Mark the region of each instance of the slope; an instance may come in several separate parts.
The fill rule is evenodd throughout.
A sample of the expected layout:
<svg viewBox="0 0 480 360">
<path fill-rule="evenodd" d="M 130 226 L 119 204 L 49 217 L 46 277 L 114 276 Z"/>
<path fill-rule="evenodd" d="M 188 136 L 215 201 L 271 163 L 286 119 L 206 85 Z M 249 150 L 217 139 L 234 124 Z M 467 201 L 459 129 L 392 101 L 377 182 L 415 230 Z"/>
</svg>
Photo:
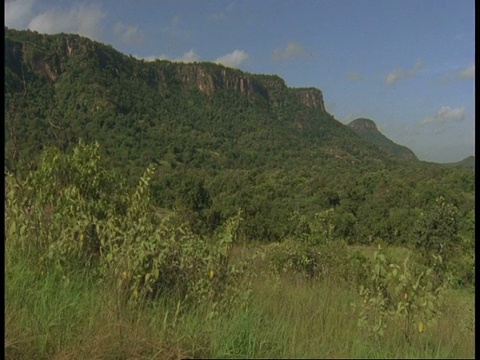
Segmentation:
<svg viewBox="0 0 480 360">
<path fill-rule="evenodd" d="M 364 118 L 357 118 L 347 125 L 356 133 L 373 144 L 376 145 L 390 154 L 400 159 L 411 160 L 417 160 L 417 158 L 413 151 L 406 147 L 395 143 L 383 135 L 378 129 L 374 121 Z"/>
<path fill-rule="evenodd" d="M 461 204 L 465 191 L 470 191 L 470 180 L 449 187 L 449 170 L 435 167 L 420 171 L 421 164 L 408 166 L 390 154 L 356 134 L 325 111 L 322 92 L 314 88 L 290 88 L 276 75 L 251 74 L 211 63 L 177 63 L 166 61 L 147 62 L 119 53 L 111 47 L 76 35 L 45 35 L 34 32 L 7 29 L 5 33 L 5 130 L 6 170 L 21 173 L 36 167 L 41 150 L 51 144 L 69 152 L 80 138 L 89 143 L 97 141 L 109 166 L 135 184 L 149 163 L 156 163 L 157 171 L 153 182 L 153 200 L 158 207 L 179 210 L 201 231 L 212 231 L 224 220 L 242 208 L 245 220 L 243 232 L 246 239 L 278 240 L 291 233 L 297 225 L 291 218 L 294 212 L 313 218 L 316 213 L 335 206 L 339 234 L 367 240 L 376 236 L 390 236 L 388 217 L 392 206 L 409 209 L 424 206 L 426 198 L 445 193 L 444 189 Z M 429 194 L 419 193 L 413 198 L 395 198 L 410 190 L 410 184 L 402 178 L 408 174 L 426 174 L 416 180 L 416 186 L 433 179 L 442 186 L 431 188 Z M 396 183 L 396 192 L 385 193 L 387 183 Z M 408 211 L 408 216 L 414 220 L 416 211 Z M 471 207 L 466 203 L 465 212 Z"/>
</svg>

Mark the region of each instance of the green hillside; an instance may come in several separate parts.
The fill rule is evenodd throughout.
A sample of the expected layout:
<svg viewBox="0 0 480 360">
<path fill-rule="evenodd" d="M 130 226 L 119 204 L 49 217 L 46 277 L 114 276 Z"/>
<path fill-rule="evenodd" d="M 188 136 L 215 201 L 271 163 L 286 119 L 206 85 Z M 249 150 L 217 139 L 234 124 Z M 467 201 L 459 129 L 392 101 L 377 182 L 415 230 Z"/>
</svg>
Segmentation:
<svg viewBox="0 0 480 360">
<path fill-rule="evenodd" d="M 177 63 L 166 61 L 147 62 L 119 53 L 111 47 L 72 34 L 48 35 L 7 29 L 5 33 L 5 130 L 6 170 L 22 176 L 36 168 L 42 150 L 51 145 L 69 153 L 81 138 L 86 143 L 99 142 L 102 156 L 108 167 L 125 177 L 130 185 L 134 185 L 151 162 L 158 168 L 152 180 L 152 196 L 156 206 L 163 211 L 177 209 L 197 232 L 210 233 L 241 208 L 245 219 L 242 230 L 244 240 L 278 241 L 294 233 L 303 220 L 314 221 L 316 214 L 334 207 L 335 235 L 353 243 L 372 243 L 379 237 L 390 243 L 407 243 L 413 241 L 413 228 L 419 214 L 440 195 L 459 207 L 461 233 L 470 235 L 470 217 L 474 208 L 474 175 L 466 169 L 450 168 L 404 159 L 415 157 L 401 156 L 381 144 L 360 136 L 325 111 L 322 92 L 314 88 L 289 88 L 279 76 L 252 74 L 210 63 Z"/>
<path fill-rule="evenodd" d="M 449 165 L 458 166 L 468 168 L 475 170 L 475 156 L 471 155 L 473 156 L 469 156 L 457 162 L 446 164 Z"/>
<path fill-rule="evenodd" d="M 356 133 L 373 144 L 376 145 L 390 154 L 401 159 L 412 160 L 418 160 L 416 156 L 413 151 L 406 147 L 395 143 L 383 135 L 378 129 L 376 125 L 372 120 L 364 118 L 357 118 L 347 125 Z"/>
</svg>

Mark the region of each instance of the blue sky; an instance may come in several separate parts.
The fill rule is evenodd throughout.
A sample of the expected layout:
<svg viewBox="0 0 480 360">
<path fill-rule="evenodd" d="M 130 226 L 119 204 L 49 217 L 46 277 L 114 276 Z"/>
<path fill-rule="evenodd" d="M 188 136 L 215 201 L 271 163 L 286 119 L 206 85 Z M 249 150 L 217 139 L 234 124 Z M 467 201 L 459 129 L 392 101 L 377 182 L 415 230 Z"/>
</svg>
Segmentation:
<svg viewBox="0 0 480 360">
<path fill-rule="evenodd" d="M 107 0 L 103 1 L 5 0 L 5 24 L 10 28 L 35 30 L 42 33 L 77 33 L 110 45 L 123 53 L 150 60 L 161 58 L 176 61 L 214 61 L 252 73 L 277 74 L 291 87 L 316 87 L 322 90 L 327 110 L 339 121 L 347 123 L 358 117 L 366 117 L 375 121 L 382 132 L 393 141 L 411 148 L 421 160 L 440 162 L 458 161 L 474 153 L 475 0 L 202 0 Z"/>
</svg>

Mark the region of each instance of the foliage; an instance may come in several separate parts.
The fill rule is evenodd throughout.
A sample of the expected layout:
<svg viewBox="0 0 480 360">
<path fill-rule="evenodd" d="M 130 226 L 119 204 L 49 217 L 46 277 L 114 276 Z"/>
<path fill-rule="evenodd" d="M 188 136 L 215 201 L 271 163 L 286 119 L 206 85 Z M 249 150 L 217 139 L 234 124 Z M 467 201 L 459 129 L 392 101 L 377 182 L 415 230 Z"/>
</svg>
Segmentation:
<svg viewBox="0 0 480 360">
<path fill-rule="evenodd" d="M 427 211 L 421 213 L 415 227 L 415 246 L 425 257 L 428 265 L 431 265 L 433 261 L 433 255 L 439 255 L 447 262 L 454 257 L 456 252 L 460 248 L 461 240 L 459 234 L 457 216 L 458 218 L 458 208 L 452 204 L 448 202 L 442 197 L 438 197 L 433 204 L 429 207 Z"/>
<path fill-rule="evenodd" d="M 242 209 L 241 237 L 246 241 L 255 240 L 266 242 L 281 241 L 292 234 L 294 225 L 287 220 L 295 210 L 312 224 L 316 214 L 334 207 L 332 219 L 335 238 L 341 238 L 350 244 L 369 243 L 379 236 L 390 244 L 403 245 L 411 243 L 416 236 L 414 230 L 420 212 L 425 212 L 439 195 L 458 207 L 458 232 L 470 241 L 473 237 L 470 224 L 464 220 L 474 208 L 474 173 L 469 169 L 415 161 L 402 161 L 389 155 L 348 129 L 320 107 L 310 107 L 303 102 L 301 94 L 309 91 L 311 96 L 322 96 L 318 90 L 289 88 L 278 76 L 249 74 L 210 63 L 179 64 L 166 61 L 145 62 L 122 54 L 107 46 L 76 35 L 45 35 L 34 32 L 7 29 L 5 33 L 5 130 L 6 170 L 24 178 L 39 165 L 42 149 L 51 146 L 70 152 L 80 139 L 101 144 L 101 154 L 108 163 L 108 171 L 120 172 L 129 186 L 136 186 L 145 168 L 154 163 L 158 171 L 152 176 L 150 189 L 152 204 L 163 209 L 176 209 L 193 230 L 209 237 L 226 220 Z M 243 90 L 239 83 L 249 83 L 249 91 Z"/>
<path fill-rule="evenodd" d="M 57 358 L 80 359 L 102 359 L 121 358 L 126 359 L 237 358 L 473 358 L 475 350 L 474 315 L 475 296 L 472 291 L 454 290 L 446 292 L 437 325 L 430 326 L 408 344 L 401 333 L 387 332 L 381 342 L 366 341 L 363 330 L 351 325 L 355 320 L 353 309 L 348 305 L 356 298 L 355 286 L 345 286 L 339 282 L 312 283 L 306 280 L 286 276 L 279 279 L 269 276 L 259 276 L 254 281 L 254 290 L 248 308 L 242 308 L 235 304 L 221 309 L 217 308 L 218 316 L 210 317 L 211 305 L 207 303 L 187 308 L 177 301 L 170 303 L 167 297 L 149 306 L 127 306 L 119 300 L 115 285 L 92 281 L 78 272 L 68 283 L 62 280 L 62 273 L 51 269 L 41 277 L 37 276 L 29 259 L 22 255 L 11 257 L 13 248 L 7 247 L 5 257 L 5 355 L 7 359 L 47 359 Z"/>
<path fill-rule="evenodd" d="M 41 161 L 36 171 L 31 172 L 24 182 L 20 181 L 12 174 L 6 176 L 6 212 L 7 238 L 23 251 L 40 254 L 38 266 L 42 267 L 49 262 L 56 263 L 58 267 L 81 266 L 90 267 L 98 257 L 99 241 L 95 225 L 96 221 L 103 219 L 108 215 L 112 216 L 119 215 L 125 211 L 125 202 L 122 196 L 124 186 L 115 175 L 108 173 L 101 165 L 98 144 L 88 146 L 81 142 L 71 155 L 65 155 L 55 148 L 48 148 L 43 152 Z"/>
<path fill-rule="evenodd" d="M 316 280 L 337 279 L 352 283 L 364 278 L 368 270 L 368 261 L 359 251 L 351 252 L 343 241 L 333 239 L 334 227 L 332 221 L 334 210 L 328 210 L 315 215 L 315 220 L 311 223 L 307 222 L 305 218 L 296 213 L 292 214 L 291 221 L 297 224 L 291 237 L 280 243 L 274 244 L 269 248 L 268 261 L 272 270 L 276 273 L 299 273 Z"/>
<path fill-rule="evenodd" d="M 359 292 L 362 302 L 358 305 L 354 303 L 354 306 L 359 308 L 359 316 L 358 325 L 369 335 L 377 339 L 384 336 L 387 326 L 393 324 L 400 328 L 405 337 L 409 342 L 414 332 L 422 333 L 426 331 L 439 315 L 439 300 L 445 284 L 437 282 L 438 277 L 435 273 L 438 268 L 434 265 L 425 269 L 413 268 L 406 257 L 402 267 L 389 261 L 379 245 L 379 250 L 375 252 L 374 261 L 370 274 L 364 284 L 360 286 Z M 441 261 L 441 257 L 437 256 L 435 261 Z"/>
<path fill-rule="evenodd" d="M 81 142 L 71 155 L 59 153 L 56 149 L 46 149 L 38 167 L 21 185 L 14 182 L 14 176 L 8 174 L 6 184 L 6 232 L 9 245 L 31 254 L 38 255 L 37 269 L 40 274 L 47 268 L 55 266 L 65 272 L 66 277 L 72 269 L 84 268 L 91 271 L 106 282 L 116 278 L 119 290 L 134 302 L 161 294 L 169 294 L 192 303 L 218 299 L 235 281 L 239 281 L 240 271 L 229 264 L 229 251 L 234 241 L 241 218 L 240 214 L 226 221 L 212 240 L 194 234 L 187 226 L 176 223 L 174 215 L 158 219 L 152 207 L 149 192 L 149 183 L 155 171 L 153 165 L 147 168 L 137 187 L 132 192 L 102 167 L 98 144 L 86 145 Z"/>
</svg>

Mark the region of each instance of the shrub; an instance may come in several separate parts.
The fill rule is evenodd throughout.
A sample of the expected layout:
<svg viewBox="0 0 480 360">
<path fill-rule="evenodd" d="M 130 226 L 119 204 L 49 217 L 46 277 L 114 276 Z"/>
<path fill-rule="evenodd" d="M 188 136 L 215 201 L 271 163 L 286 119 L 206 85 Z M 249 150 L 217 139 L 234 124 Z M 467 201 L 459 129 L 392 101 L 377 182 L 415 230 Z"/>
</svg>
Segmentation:
<svg viewBox="0 0 480 360">
<path fill-rule="evenodd" d="M 438 308 L 441 293 L 445 285 L 436 283 L 437 278 L 435 264 L 441 261 L 441 257 L 436 257 L 431 268 L 412 267 L 407 256 L 402 266 L 392 263 L 384 254 L 380 246 L 374 257 L 374 262 L 368 277 L 360 287 L 359 292 L 361 299 L 360 305 L 352 304 L 360 309 L 358 324 L 367 334 L 372 335 L 376 339 L 384 335 L 388 324 L 394 324 L 403 331 L 405 338 L 409 341 L 413 333 L 414 323 L 420 333 L 424 332 L 439 314 Z"/>
<path fill-rule="evenodd" d="M 295 212 L 290 219 L 294 225 L 293 235 L 283 242 L 271 248 L 269 256 L 270 267 L 275 273 L 286 272 L 296 272 L 317 280 L 321 279 L 334 278 L 352 283 L 367 276 L 368 260 L 359 252 L 350 253 L 345 242 L 334 238 L 334 210 L 330 209 L 316 214 L 313 222 L 308 222 L 305 217 Z"/>
<path fill-rule="evenodd" d="M 458 224 L 458 208 L 452 204 L 448 203 L 443 197 L 438 197 L 435 201 L 426 211 L 421 213 L 419 218 L 416 223 L 415 228 L 415 247 L 423 254 L 428 265 L 432 265 L 433 261 L 432 255 L 440 255 L 446 264 L 454 256 L 456 251 L 461 243 L 461 239 L 459 235 Z"/>
<path fill-rule="evenodd" d="M 321 244 L 310 243 L 307 241 L 290 238 L 282 243 L 278 243 L 271 247 L 268 256 L 270 267 L 275 273 L 299 273 L 316 280 L 335 279 L 344 281 L 353 284 L 360 280 L 365 278 L 368 270 L 368 260 L 358 251 L 351 253 L 345 243 L 341 241 L 331 241 Z"/>
<path fill-rule="evenodd" d="M 39 167 L 28 176 L 24 183 L 16 183 L 10 173 L 6 178 L 6 227 L 7 243 L 37 258 L 36 265 L 40 274 L 46 267 L 54 266 L 68 274 L 69 270 L 82 269 L 93 272 L 102 280 L 114 279 L 122 293 L 130 300 L 137 302 L 160 295 L 175 296 L 192 303 L 208 300 L 215 300 L 237 281 L 242 272 L 229 264 L 229 253 L 242 218 L 240 213 L 224 223 L 213 238 L 209 239 L 195 234 L 189 227 L 177 222 L 183 217 L 174 214 L 160 219 L 152 208 L 149 190 L 150 181 L 156 170 L 150 165 L 141 178 L 137 187 L 131 192 L 119 178 L 103 169 L 100 157 L 98 144 L 86 145 L 80 142 L 71 155 L 63 154 L 53 148 L 47 149 L 43 154 Z"/>
</svg>

